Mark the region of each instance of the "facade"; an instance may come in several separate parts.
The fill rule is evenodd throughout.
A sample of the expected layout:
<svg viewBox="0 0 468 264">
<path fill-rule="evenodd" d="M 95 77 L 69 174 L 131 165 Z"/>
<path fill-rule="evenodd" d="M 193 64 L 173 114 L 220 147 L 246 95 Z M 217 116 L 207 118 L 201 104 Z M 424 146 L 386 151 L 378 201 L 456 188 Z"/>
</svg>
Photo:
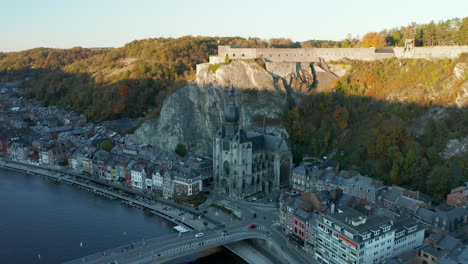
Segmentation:
<svg viewBox="0 0 468 264">
<path fill-rule="evenodd" d="M 230 90 L 230 102 L 226 107 L 224 113 L 225 122 L 215 135 L 213 147 L 213 173 L 215 190 L 220 193 L 224 193 L 234 198 L 242 198 L 260 191 L 267 193 L 279 190 L 280 185 L 289 183 L 292 160 L 291 154 L 288 145 L 281 137 L 277 136 L 247 132 L 239 128 L 238 124 L 239 118 L 239 112 L 234 102 L 234 92 L 232 88 Z"/>
<path fill-rule="evenodd" d="M 143 164 L 138 164 L 134 166 L 131 171 L 131 179 L 132 187 L 142 190 L 146 189 L 146 172 L 145 165 Z"/>
<path fill-rule="evenodd" d="M 186 199 L 190 199 L 196 197 L 202 190 L 202 176 L 195 173 L 189 169 L 183 170 L 174 172 L 174 195 L 178 198 Z"/>
<path fill-rule="evenodd" d="M 152 178 L 152 190 L 154 191 L 162 194 L 163 190 L 163 176 L 165 171 L 161 169 L 156 169 L 153 171 Z"/>
<path fill-rule="evenodd" d="M 174 182 L 173 175 L 167 171 L 166 171 L 163 176 L 163 195 L 166 199 L 168 198 L 172 198 L 174 193 Z"/>
<path fill-rule="evenodd" d="M 468 205 L 468 181 L 467 181 L 465 186 L 462 186 L 452 189 L 450 193 L 447 197 L 447 203 L 457 207 L 459 206 Z"/>
<path fill-rule="evenodd" d="M 320 263 L 383 263 L 385 260 L 405 251 L 410 250 L 423 244 L 424 229 L 413 220 L 409 218 L 399 220 L 398 224 L 394 224 L 393 220 L 383 216 L 367 216 L 350 208 L 346 208 L 337 213 L 325 215 L 321 215 L 317 221 L 315 238 L 316 242 L 315 252 L 315 256 Z"/>
</svg>

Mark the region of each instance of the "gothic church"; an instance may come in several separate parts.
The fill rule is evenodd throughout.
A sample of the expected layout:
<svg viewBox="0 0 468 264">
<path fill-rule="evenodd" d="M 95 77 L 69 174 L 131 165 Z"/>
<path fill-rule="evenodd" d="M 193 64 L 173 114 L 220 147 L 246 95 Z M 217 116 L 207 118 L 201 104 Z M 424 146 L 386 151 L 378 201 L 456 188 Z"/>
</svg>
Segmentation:
<svg viewBox="0 0 468 264">
<path fill-rule="evenodd" d="M 229 102 L 225 108 L 224 113 L 225 124 L 217 131 L 214 139 L 213 150 L 213 174 L 215 191 L 229 195 L 231 197 L 241 199 L 258 192 L 270 193 L 274 191 L 278 191 L 281 185 L 289 184 L 292 165 L 292 156 L 286 141 L 281 137 L 268 134 L 261 134 L 253 132 L 247 132 L 238 126 L 239 118 L 239 111 L 234 101 L 234 91 L 231 87 L 229 91 Z"/>
</svg>

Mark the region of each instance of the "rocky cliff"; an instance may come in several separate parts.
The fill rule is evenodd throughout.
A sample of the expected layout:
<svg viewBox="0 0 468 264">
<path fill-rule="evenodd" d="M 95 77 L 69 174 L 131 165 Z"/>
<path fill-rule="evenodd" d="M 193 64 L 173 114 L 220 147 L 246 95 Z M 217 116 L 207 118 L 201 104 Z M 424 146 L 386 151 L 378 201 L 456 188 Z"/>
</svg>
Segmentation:
<svg viewBox="0 0 468 264">
<path fill-rule="evenodd" d="M 209 64 L 198 65 L 196 83 L 192 83 L 177 91 L 165 100 L 160 115 L 157 119 L 145 121 L 132 135 L 128 135 L 128 139 L 138 144 L 155 144 L 167 149 L 174 149 L 178 143 L 185 144 L 189 150 L 198 154 L 211 155 L 212 149 L 212 139 L 214 134 L 220 127 L 223 121 L 223 113 L 227 100 L 227 88 L 232 86 L 235 90 L 235 99 L 240 111 L 240 126 L 246 129 L 256 131 L 263 131 L 263 116 L 267 120 L 266 133 L 286 134 L 278 119 L 287 107 L 289 97 L 299 99 L 295 95 L 303 90 L 305 86 L 312 86 L 313 76 L 308 76 L 304 73 L 289 76 L 287 80 L 280 77 L 275 77 L 255 62 L 243 61 L 233 61 L 229 64 L 223 64 L 216 68 Z"/>
</svg>

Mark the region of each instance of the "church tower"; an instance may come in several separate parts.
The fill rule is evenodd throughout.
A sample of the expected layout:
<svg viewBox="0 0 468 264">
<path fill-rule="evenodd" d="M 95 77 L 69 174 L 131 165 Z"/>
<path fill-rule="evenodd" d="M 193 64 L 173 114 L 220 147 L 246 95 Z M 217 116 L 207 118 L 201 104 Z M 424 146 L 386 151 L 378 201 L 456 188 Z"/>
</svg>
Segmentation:
<svg viewBox="0 0 468 264">
<path fill-rule="evenodd" d="M 231 86 L 228 93 L 229 98 L 229 102 L 226 106 L 224 110 L 225 128 L 226 137 L 232 139 L 236 133 L 238 129 L 239 113 L 239 111 L 235 103 L 234 98 L 234 90 Z"/>
</svg>

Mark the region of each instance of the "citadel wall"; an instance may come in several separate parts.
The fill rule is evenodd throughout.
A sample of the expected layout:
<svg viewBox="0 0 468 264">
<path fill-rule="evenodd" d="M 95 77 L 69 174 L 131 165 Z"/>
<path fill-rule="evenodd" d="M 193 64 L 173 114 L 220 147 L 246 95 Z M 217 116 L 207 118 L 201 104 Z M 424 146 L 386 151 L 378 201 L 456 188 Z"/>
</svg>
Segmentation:
<svg viewBox="0 0 468 264">
<path fill-rule="evenodd" d="M 226 56 L 232 59 L 242 59 L 263 58 L 267 61 L 272 62 L 312 62 L 316 61 L 320 58 L 326 61 L 335 60 L 339 60 L 345 58 L 368 61 L 379 60 L 392 57 L 403 58 L 420 58 L 424 59 L 445 58 L 455 58 L 464 52 L 468 52 L 468 46 L 452 46 L 430 47 L 418 47 L 407 49 L 401 47 L 397 47 L 391 50 L 377 50 L 374 48 L 242 48 L 226 46 L 218 46 L 218 56 L 210 56 L 210 63 L 223 63 Z"/>
<path fill-rule="evenodd" d="M 454 58 L 458 57 L 462 53 L 468 53 L 468 46 L 439 46 L 435 47 L 414 47 L 406 50 L 402 47 L 398 47 L 394 48 L 395 57 L 400 58 L 416 58 L 431 59 L 450 58 Z"/>
</svg>

